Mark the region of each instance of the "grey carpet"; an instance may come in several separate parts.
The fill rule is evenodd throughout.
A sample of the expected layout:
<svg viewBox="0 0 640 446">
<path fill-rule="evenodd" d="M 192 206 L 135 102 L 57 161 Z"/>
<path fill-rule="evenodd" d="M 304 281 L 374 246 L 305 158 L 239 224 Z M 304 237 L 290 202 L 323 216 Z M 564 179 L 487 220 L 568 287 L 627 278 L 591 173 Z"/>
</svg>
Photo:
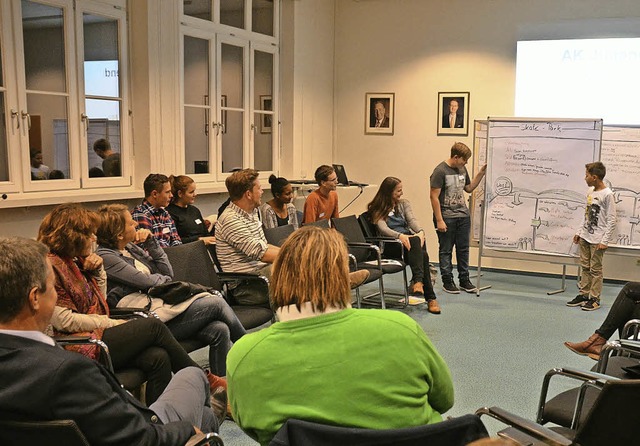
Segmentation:
<svg viewBox="0 0 640 446">
<path fill-rule="evenodd" d="M 420 324 L 450 367 L 455 389 L 455 406 L 444 416 L 457 416 L 473 412 L 483 406 L 499 406 L 531 419 L 535 417 L 543 375 L 552 368 L 566 366 L 587 370 L 594 365 L 594 361 L 571 352 L 562 345 L 563 341 L 582 341 L 592 334 L 604 318 L 622 285 L 605 284 L 602 296 L 602 308 L 589 312 L 565 306 L 565 302 L 574 297 L 577 291 L 575 281 L 567 281 L 567 292 L 548 297 L 546 292 L 560 287 L 561 279 L 495 272 L 485 272 L 482 278 L 483 285 L 493 285 L 490 289 L 483 291 L 480 297 L 466 293 L 454 295 L 443 292 L 440 283 L 436 282 L 436 292 L 442 308 L 442 315 L 430 315 L 423 304 L 403 310 Z M 227 446 L 257 445 L 232 422 L 227 421 L 222 425 L 220 433 Z M 482 419 L 492 434 L 504 426 L 486 417 Z M 552 387 L 552 393 L 567 389 L 571 383 L 562 379 L 555 379 L 556 385 Z M 400 287 L 400 278 L 385 279 L 391 289 Z M 206 361 L 206 350 L 199 350 L 195 355 L 200 362 Z"/>
</svg>

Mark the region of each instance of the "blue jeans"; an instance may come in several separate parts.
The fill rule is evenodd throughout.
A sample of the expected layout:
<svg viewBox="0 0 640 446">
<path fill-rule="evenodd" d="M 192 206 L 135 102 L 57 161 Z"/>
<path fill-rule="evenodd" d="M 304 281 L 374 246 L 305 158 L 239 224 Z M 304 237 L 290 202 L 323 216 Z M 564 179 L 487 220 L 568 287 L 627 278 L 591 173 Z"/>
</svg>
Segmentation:
<svg viewBox="0 0 640 446">
<path fill-rule="evenodd" d="M 218 376 L 226 376 L 226 358 L 233 342 L 247 333 L 233 310 L 222 297 L 212 295 L 207 297 L 202 297 L 196 300 L 181 314 L 175 318 L 168 321 L 166 325 L 178 341 L 195 338 L 209 344 L 209 363 L 212 373 Z"/>
<path fill-rule="evenodd" d="M 469 273 L 468 269 L 469 263 L 469 254 L 470 232 L 471 227 L 470 216 L 458 218 L 445 218 L 444 221 L 447 226 L 447 232 L 437 232 L 439 243 L 439 262 L 442 280 L 444 283 L 453 281 L 453 273 L 452 258 L 453 248 L 455 245 L 457 263 L 458 277 L 459 281 L 469 280 Z"/>
</svg>

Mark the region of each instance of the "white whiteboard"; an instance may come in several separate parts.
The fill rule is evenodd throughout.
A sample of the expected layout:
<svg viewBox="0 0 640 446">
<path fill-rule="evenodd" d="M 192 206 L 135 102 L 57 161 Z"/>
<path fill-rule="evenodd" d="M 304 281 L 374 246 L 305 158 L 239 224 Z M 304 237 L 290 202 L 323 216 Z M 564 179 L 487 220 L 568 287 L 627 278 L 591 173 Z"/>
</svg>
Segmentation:
<svg viewBox="0 0 640 446">
<path fill-rule="evenodd" d="M 602 133 L 602 120 L 562 120 L 515 118 L 490 118 L 488 122 L 487 147 L 487 176 L 486 181 L 484 223 L 482 241 L 483 248 L 553 255 L 569 255 L 573 236 L 583 222 L 587 187 L 584 178 L 586 164 L 599 159 Z"/>
<path fill-rule="evenodd" d="M 616 231 L 611 247 L 640 249 L 640 127 L 616 127 L 606 126 L 603 128 L 601 160 L 608 170 L 604 182 L 613 190 L 616 203 L 617 220 Z"/>
</svg>

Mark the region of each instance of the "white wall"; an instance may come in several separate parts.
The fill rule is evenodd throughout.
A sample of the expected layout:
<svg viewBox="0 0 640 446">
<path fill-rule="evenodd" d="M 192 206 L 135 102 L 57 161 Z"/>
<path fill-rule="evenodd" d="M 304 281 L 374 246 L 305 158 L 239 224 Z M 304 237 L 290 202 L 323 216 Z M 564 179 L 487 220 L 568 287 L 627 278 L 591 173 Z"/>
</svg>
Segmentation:
<svg viewBox="0 0 640 446">
<path fill-rule="evenodd" d="M 428 199 L 428 178 L 434 167 L 448 156 L 452 142 L 459 140 L 472 147 L 473 133 L 467 137 L 437 136 L 437 92 L 470 91 L 470 119 L 485 119 L 489 116 L 513 116 L 514 106 L 516 42 L 522 30 L 542 25 L 595 18 L 640 17 L 640 2 L 628 0 L 615 0 L 604 3 L 596 0 L 538 0 L 529 2 L 508 0 L 477 1 L 472 0 L 343 0 L 336 3 L 336 116 L 336 160 L 345 165 L 350 178 L 379 185 L 385 176 L 393 175 L 402 179 L 406 198 L 410 199 L 419 219 L 425 227 L 432 228 L 432 211 Z M 395 136 L 364 135 L 364 101 L 366 92 L 392 92 L 396 94 Z M 632 280 L 640 272 L 634 258 L 609 256 L 605 260 L 605 277 Z M 560 272 L 560 267 L 541 263 L 510 262 L 493 259 L 483 259 L 482 265 L 536 271 Z M 374 193 L 373 189 L 360 198 L 347 213 L 362 211 Z M 437 239 L 434 231 L 428 231 L 428 246 L 433 259 L 437 260 Z M 476 263 L 477 253 L 472 249 L 471 260 Z"/>
</svg>

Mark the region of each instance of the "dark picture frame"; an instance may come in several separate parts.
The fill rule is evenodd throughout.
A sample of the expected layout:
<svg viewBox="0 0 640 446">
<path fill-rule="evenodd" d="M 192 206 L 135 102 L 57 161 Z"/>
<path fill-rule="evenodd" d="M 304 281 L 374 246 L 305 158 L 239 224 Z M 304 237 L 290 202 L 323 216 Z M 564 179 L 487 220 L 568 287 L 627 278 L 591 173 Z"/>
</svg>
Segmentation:
<svg viewBox="0 0 640 446">
<path fill-rule="evenodd" d="M 272 112 L 268 114 L 264 113 L 260 115 L 260 133 L 267 134 L 272 133 L 272 128 L 273 116 Z M 260 95 L 260 110 L 265 111 L 273 111 L 273 104 L 271 95 Z"/>
<path fill-rule="evenodd" d="M 438 92 L 437 136 L 447 135 L 464 136 L 468 136 L 469 132 L 469 116 L 470 92 Z M 455 117 L 452 117 L 451 110 L 455 110 Z"/>
<path fill-rule="evenodd" d="M 366 93 L 365 98 L 365 134 L 372 135 L 394 135 L 395 93 Z M 383 116 L 378 116 L 381 112 Z"/>
</svg>

